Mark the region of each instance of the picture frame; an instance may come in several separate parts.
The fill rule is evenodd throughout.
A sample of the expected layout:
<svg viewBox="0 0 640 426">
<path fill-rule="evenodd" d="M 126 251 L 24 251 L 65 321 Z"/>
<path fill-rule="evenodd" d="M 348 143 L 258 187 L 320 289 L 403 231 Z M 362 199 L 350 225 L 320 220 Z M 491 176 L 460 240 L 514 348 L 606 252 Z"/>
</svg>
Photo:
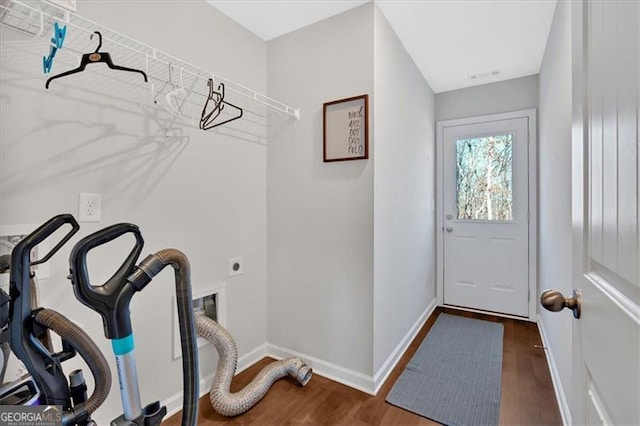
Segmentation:
<svg viewBox="0 0 640 426">
<path fill-rule="evenodd" d="M 323 162 L 332 162 L 368 159 L 369 146 L 368 141 L 369 124 L 368 103 L 368 95 L 366 94 L 323 103 Z"/>
</svg>

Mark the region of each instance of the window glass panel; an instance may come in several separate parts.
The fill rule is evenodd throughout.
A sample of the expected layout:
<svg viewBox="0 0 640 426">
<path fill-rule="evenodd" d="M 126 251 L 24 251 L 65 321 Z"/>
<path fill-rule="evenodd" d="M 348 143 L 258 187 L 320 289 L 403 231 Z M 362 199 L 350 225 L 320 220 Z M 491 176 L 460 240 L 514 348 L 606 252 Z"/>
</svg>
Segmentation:
<svg viewBox="0 0 640 426">
<path fill-rule="evenodd" d="M 513 220 L 512 205 L 513 200 L 512 187 L 512 134 L 456 140 L 457 160 L 457 218 L 465 220 Z"/>
</svg>

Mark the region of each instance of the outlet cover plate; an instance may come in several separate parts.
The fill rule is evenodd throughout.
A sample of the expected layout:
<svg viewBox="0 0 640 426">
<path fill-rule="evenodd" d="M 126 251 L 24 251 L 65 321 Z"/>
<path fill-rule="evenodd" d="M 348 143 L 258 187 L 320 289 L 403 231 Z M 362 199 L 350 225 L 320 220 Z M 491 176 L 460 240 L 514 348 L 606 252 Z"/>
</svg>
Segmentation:
<svg viewBox="0 0 640 426">
<path fill-rule="evenodd" d="M 78 222 L 100 222 L 101 218 L 102 200 L 102 194 L 83 193 L 79 193 L 78 214 Z"/>
</svg>

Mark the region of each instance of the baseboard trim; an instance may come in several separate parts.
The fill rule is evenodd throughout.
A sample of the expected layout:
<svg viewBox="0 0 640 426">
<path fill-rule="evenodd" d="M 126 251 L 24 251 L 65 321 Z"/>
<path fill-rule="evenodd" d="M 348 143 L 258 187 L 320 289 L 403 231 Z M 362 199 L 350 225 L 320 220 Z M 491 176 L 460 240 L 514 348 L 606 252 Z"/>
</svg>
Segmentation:
<svg viewBox="0 0 640 426">
<path fill-rule="evenodd" d="M 291 357 L 298 357 L 302 359 L 313 369 L 314 373 L 371 395 L 375 395 L 374 390 L 374 381 L 372 377 L 356 371 L 348 369 L 318 358 L 289 349 L 268 343 L 264 343 L 248 353 L 239 358 L 236 374 L 240 373 L 266 357 L 270 357 L 278 360 Z M 182 392 L 178 392 L 164 400 L 162 404 L 167 407 L 167 418 L 181 411 L 182 409 Z M 201 379 L 199 383 L 199 387 L 200 398 L 208 394 L 210 385 L 214 375 L 213 373 Z"/>
<path fill-rule="evenodd" d="M 277 360 L 292 357 L 298 357 L 302 359 L 313 369 L 314 373 L 371 395 L 375 396 L 397 364 L 417 334 L 437 307 L 437 300 L 433 299 L 409 330 L 379 370 L 374 377 L 358 372 L 306 354 L 272 344 L 265 343 L 239 358 L 236 374 L 240 373 L 266 357 L 271 357 Z M 167 417 L 175 414 L 182 410 L 182 392 L 178 392 L 163 401 L 168 411 Z M 210 384 L 213 378 L 213 374 L 200 380 L 200 398 L 208 393 Z"/>
<path fill-rule="evenodd" d="M 545 351 L 546 358 L 551 375 L 553 385 L 562 420 L 564 426 L 568 426 L 572 425 L 572 418 L 570 410 L 562 384 L 560 374 L 552 352 L 544 325 L 540 318 L 537 323 L 539 328 L 542 341 Z"/>
<path fill-rule="evenodd" d="M 240 373 L 266 357 L 270 357 L 278 360 L 291 357 L 298 357 L 305 361 L 313 370 L 314 373 L 371 395 L 375 395 L 373 378 L 362 373 L 342 367 L 318 358 L 272 344 L 265 343 L 239 358 L 236 374 Z M 167 418 L 183 410 L 182 401 L 183 393 L 179 392 L 164 400 L 162 404 L 167 407 Z M 214 374 L 212 374 L 200 379 L 199 386 L 200 398 L 208 394 L 211 382 L 213 379 Z"/>
<path fill-rule="evenodd" d="M 437 306 L 437 300 L 434 298 L 401 340 L 394 350 L 389 356 L 385 362 L 378 370 L 374 377 L 374 394 L 377 394 L 382 386 L 384 384 L 395 367 L 404 354 L 407 349 L 418 333 L 435 310 Z"/>
<path fill-rule="evenodd" d="M 267 356 L 267 344 L 265 343 L 250 352 L 240 357 L 239 356 L 236 372 L 238 374 L 250 367 L 254 364 Z M 179 392 L 164 400 L 162 404 L 167 407 L 167 414 L 165 418 L 167 418 L 183 410 L 182 402 L 183 396 L 183 392 Z M 201 398 L 209 393 L 211 383 L 215 373 L 199 379 L 199 398 Z"/>
<path fill-rule="evenodd" d="M 375 395 L 374 388 L 374 382 L 372 377 L 356 371 L 342 367 L 324 360 L 305 354 L 272 344 L 268 344 L 267 356 L 277 359 L 282 359 L 290 357 L 299 357 L 304 361 L 312 368 L 314 373 L 371 395 Z"/>
<path fill-rule="evenodd" d="M 236 374 L 240 373 L 266 357 L 271 357 L 275 359 L 282 359 L 290 357 L 298 357 L 302 359 L 313 369 L 314 373 L 371 395 L 375 396 L 397 364 L 404 353 L 419 331 L 434 312 L 437 306 L 437 300 L 434 299 L 416 321 L 373 378 L 367 375 L 300 352 L 267 343 L 261 345 L 239 358 Z M 572 418 L 555 359 L 551 350 L 543 322 L 539 318 L 537 322 L 545 352 L 546 359 L 548 364 L 557 401 L 564 426 L 572 425 Z M 167 418 L 182 410 L 182 392 L 178 392 L 161 402 L 167 407 Z M 200 379 L 199 387 L 200 398 L 208 394 L 210 385 L 214 375 L 212 374 Z"/>
<path fill-rule="evenodd" d="M 240 357 L 239 357 L 236 370 L 236 375 L 242 372 L 264 358 L 268 355 L 268 344 L 264 343 L 250 352 Z"/>
</svg>

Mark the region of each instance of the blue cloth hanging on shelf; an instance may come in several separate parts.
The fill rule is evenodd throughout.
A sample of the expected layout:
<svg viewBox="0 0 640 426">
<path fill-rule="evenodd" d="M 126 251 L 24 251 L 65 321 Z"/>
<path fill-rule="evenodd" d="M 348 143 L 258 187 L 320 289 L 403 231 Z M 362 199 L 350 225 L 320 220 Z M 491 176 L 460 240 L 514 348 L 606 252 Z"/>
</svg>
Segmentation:
<svg viewBox="0 0 640 426">
<path fill-rule="evenodd" d="M 43 56 L 43 72 L 46 74 L 50 72 L 52 68 L 53 64 L 53 60 L 58 50 L 62 48 L 66 34 L 67 29 L 66 25 L 61 28 L 57 22 L 55 21 L 53 30 L 54 34 L 50 41 L 51 41 L 50 52 L 48 56 Z"/>
</svg>

